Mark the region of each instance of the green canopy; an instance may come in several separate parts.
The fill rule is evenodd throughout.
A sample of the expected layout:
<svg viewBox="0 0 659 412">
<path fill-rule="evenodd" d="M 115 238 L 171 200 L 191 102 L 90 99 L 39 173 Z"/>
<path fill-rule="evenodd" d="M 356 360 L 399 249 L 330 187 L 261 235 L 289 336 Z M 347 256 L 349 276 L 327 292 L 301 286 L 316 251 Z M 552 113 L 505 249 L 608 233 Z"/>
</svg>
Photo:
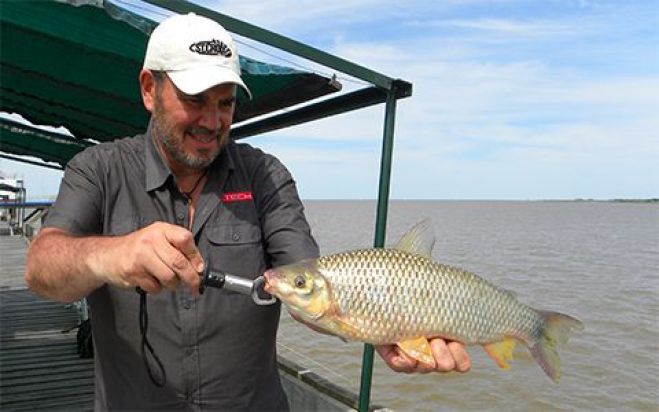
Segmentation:
<svg viewBox="0 0 659 412">
<path fill-rule="evenodd" d="M 148 36 L 157 23 L 107 2 L 78 0 L 69 2 L 48 1 L 4 2 L 0 5 L 0 111 L 19 114 L 34 124 L 66 127 L 76 138 L 41 132 L 1 118 L 0 151 L 14 155 L 29 155 L 64 165 L 75 153 L 88 145 L 84 140 L 105 141 L 144 132 L 150 115 L 142 106 L 138 80 Z M 310 73 L 260 62 L 241 56 L 240 60 L 243 79 L 254 95 L 251 101 L 240 91 L 234 120 L 236 124 L 248 119 L 285 108 L 340 90 L 340 85 L 335 80 Z M 76 6 L 70 3 L 92 3 Z"/>
<path fill-rule="evenodd" d="M 15 154 L 26 154 L 37 157 L 47 162 L 52 162 L 64 165 L 71 158 L 80 151 L 94 143 L 88 141 L 75 139 L 71 137 L 57 133 L 47 131 L 7 119 L 3 119 L 0 123 L 0 132 L 2 137 L 0 140 L 0 150 L 6 151 Z"/>
</svg>

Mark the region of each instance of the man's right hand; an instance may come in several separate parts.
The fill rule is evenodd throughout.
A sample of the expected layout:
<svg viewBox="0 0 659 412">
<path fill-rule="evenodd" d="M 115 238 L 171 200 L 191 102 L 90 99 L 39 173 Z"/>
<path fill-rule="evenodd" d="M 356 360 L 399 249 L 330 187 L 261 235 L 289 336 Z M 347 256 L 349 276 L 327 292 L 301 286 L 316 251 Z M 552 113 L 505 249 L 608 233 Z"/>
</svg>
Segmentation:
<svg viewBox="0 0 659 412">
<path fill-rule="evenodd" d="M 180 281 L 189 288 L 194 296 L 198 295 L 201 274 L 204 266 L 203 260 L 194 243 L 192 233 L 183 227 L 161 222 L 156 222 L 144 228 L 124 236 L 75 236 L 61 229 L 49 227 L 42 229 L 31 244 L 27 257 L 25 279 L 30 290 L 43 296 L 63 302 L 70 302 L 81 299 L 104 284 L 108 283 L 124 288 L 139 287 L 150 293 L 157 293 L 164 287 L 175 291 Z"/>
<path fill-rule="evenodd" d="M 107 282 L 120 287 L 129 288 L 138 286 L 149 293 L 159 293 L 163 286 L 173 291 L 177 289 L 180 281 L 187 286 L 195 296 L 199 293 L 200 276 L 204 268 L 204 263 L 200 253 L 196 246 L 191 232 L 183 227 L 163 222 L 157 222 L 130 234 L 113 238 L 111 247 L 90 256 L 90 267 L 94 273 L 101 276 Z"/>
</svg>

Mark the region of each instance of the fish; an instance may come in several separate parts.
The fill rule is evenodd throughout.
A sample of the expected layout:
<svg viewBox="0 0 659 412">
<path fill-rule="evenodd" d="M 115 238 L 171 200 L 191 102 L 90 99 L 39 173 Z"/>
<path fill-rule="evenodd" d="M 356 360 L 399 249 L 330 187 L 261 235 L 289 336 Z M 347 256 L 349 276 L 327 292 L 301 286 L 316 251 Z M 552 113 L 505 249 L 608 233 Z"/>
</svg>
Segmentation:
<svg viewBox="0 0 659 412">
<path fill-rule="evenodd" d="M 265 290 L 283 302 L 294 317 L 316 328 L 345 340 L 359 341 L 375 345 L 397 345 L 404 353 L 420 362 L 430 365 L 435 364 L 428 339 L 440 338 L 462 342 L 467 345 L 481 345 L 500 368 L 509 369 L 515 347 L 519 343 L 526 346 L 535 360 L 550 379 L 558 383 L 562 372 L 557 347 L 565 344 L 572 332 L 584 330 L 584 324 L 574 317 L 554 311 L 538 310 L 519 301 L 515 293 L 500 287 L 469 271 L 435 261 L 431 257 L 435 237 L 429 220 L 423 220 L 408 231 L 393 248 L 377 248 L 353 250 L 309 259 L 267 270 L 264 274 L 266 281 Z"/>
</svg>

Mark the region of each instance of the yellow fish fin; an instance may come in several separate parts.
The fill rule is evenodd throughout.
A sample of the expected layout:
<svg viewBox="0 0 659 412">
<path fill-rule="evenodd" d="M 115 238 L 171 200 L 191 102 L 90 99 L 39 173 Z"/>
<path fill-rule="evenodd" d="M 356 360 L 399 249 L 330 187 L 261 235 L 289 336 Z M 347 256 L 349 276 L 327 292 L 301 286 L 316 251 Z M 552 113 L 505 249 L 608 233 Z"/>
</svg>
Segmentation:
<svg viewBox="0 0 659 412">
<path fill-rule="evenodd" d="M 342 315 L 338 306 L 335 302 L 327 313 L 327 318 L 331 325 L 332 332 L 346 342 L 345 338 L 352 339 L 358 339 L 362 334 L 359 327 L 347 321 L 346 317 Z"/>
<path fill-rule="evenodd" d="M 339 318 L 334 319 L 334 323 L 337 328 L 340 335 L 342 336 L 346 336 L 349 338 L 354 338 L 361 335 L 359 328 Z"/>
<path fill-rule="evenodd" d="M 506 370 L 511 368 L 510 367 L 507 362 L 513 359 L 513 352 L 517 342 L 514 338 L 507 338 L 499 342 L 490 343 L 483 346 L 486 352 L 497 364 L 501 368 Z"/>
<path fill-rule="evenodd" d="M 430 346 L 428 340 L 424 336 L 419 338 L 396 343 L 398 346 L 404 353 L 420 362 L 433 367 L 436 365 L 434 357 L 432 354 Z"/>
</svg>

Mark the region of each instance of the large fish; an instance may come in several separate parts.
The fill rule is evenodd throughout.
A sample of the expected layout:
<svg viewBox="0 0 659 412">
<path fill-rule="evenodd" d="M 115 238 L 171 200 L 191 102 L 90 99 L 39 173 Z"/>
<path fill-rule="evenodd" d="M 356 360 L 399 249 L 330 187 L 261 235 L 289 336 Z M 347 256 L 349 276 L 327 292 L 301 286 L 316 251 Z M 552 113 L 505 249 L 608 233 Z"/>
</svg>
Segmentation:
<svg viewBox="0 0 659 412">
<path fill-rule="evenodd" d="M 345 339 L 362 341 L 373 344 L 397 344 L 405 353 L 421 362 L 432 365 L 434 361 L 428 342 L 429 338 L 440 337 L 469 344 L 481 344 L 500 367 L 507 369 L 516 343 L 520 342 L 527 346 L 535 360 L 553 381 L 558 382 L 561 375 L 561 364 L 555 347 L 566 342 L 571 331 L 584 329 L 581 321 L 564 314 L 534 309 L 518 301 L 512 292 L 499 288 L 473 273 L 433 261 L 430 256 L 435 240 L 428 220 L 418 224 L 405 234 L 394 249 L 368 249 L 344 252 L 280 267 L 265 272 L 266 290 L 286 304 L 290 312 L 316 327 Z"/>
</svg>

